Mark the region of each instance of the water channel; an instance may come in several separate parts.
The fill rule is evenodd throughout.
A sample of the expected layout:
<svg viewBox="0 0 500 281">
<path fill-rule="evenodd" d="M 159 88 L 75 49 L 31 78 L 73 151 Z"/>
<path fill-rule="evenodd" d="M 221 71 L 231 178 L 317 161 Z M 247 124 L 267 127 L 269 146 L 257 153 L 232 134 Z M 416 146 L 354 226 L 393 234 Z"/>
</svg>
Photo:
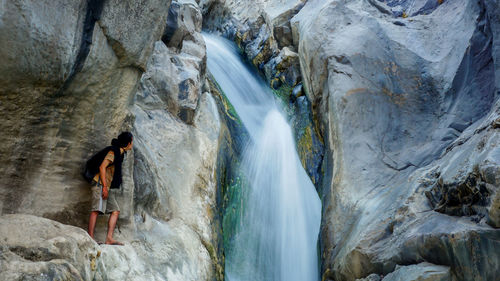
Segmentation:
<svg viewBox="0 0 500 281">
<path fill-rule="evenodd" d="M 204 34 L 207 47 L 207 61 L 208 69 L 232 104 L 249 134 L 249 138 L 241 164 L 242 172 L 248 182 L 249 189 L 244 198 L 244 207 L 237 232 L 226 249 L 225 270 L 225 279 L 231 281 L 276 281 L 280 280 L 295 281 L 315 281 L 319 279 L 317 244 L 321 217 L 321 203 L 313 184 L 300 163 L 291 129 L 280 106 L 276 101 L 271 90 L 252 68 L 244 63 L 235 45 L 226 39 L 208 34 Z"/>
</svg>

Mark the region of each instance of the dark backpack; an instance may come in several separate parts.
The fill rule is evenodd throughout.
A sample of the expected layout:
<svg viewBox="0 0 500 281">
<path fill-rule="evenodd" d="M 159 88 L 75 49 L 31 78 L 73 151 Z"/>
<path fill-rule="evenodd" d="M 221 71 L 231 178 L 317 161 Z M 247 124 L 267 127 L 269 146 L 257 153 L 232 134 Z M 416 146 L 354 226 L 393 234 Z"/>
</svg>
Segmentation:
<svg viewBox="0 0 500 281">
<path fill-rule="evenodd" d="M 86 163 L 82 175 L 87 182 L 92 183 L 94 178 L 97 173 L 99 173 L 99 168 L 100 166 L 107 154 L 112 148 L 113 147 L 109 146 L 100 151 L 91 157 Z"/>
</svg>

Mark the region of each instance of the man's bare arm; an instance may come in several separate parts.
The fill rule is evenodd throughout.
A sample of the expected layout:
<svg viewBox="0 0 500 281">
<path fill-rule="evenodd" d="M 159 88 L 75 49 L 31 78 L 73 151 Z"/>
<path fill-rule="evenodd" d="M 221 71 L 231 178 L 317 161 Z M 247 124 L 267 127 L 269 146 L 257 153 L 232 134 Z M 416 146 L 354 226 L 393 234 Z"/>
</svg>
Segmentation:
<svg viewBox="0 0 500 281">
<path fill-rule="evenodd" d="M 106 169 L 110 163 L 112 162 L 107 159 L 104 159 L 99 168 L 100 173 L 100 177 L 103 188 L 103 199 L 107 199 L 109 187 L 107 186 L 106 175 Z"/>
</svg>

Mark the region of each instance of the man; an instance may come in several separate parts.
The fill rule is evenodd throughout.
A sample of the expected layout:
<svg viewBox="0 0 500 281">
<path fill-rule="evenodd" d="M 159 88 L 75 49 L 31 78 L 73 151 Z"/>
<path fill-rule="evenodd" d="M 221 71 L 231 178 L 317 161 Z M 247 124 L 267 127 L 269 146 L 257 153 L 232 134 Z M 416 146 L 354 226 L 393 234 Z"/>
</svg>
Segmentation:
<svg viewBox="0 0 500 281">
<path fill-rule="evenodd" d="M 113 234 L 120 211 L 115 196 L 115 191 L 111 189 L 118 189 L 122 182 L 122 164 L 125 152 L 132 149 L 133 143 L 133 135 L 129 132 L 122 132 L 117 139 L 112 140 L 111 145 L 100 151 L 87 162 L 87 169 L 94 172 L 92 192 L 91 209 L 88 230 L 89 235 L 94 239 L 94 231 L 98 214 L 111 213 L 108 222 L 108 230 L 105 243 L 112 245 L 122 245 L 124 244 L 113 239 Z"/>
</svg>

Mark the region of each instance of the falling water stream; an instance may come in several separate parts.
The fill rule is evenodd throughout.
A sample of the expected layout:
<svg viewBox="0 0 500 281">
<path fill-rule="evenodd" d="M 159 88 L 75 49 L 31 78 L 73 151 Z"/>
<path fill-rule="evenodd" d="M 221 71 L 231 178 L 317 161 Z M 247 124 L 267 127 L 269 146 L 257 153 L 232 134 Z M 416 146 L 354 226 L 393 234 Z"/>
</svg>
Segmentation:
<svg viewBox="0 0 500 281">
<path fill-rule="evenodd" d="M 321 216 L 321 203 L 312 183 L 302 166 L 297 153 L 291 129 L 273 96 L 272 92 L 258 76 L 243 63 L 235 45 L 228 40 L 208 34 L 204 34 L 208 57 L 207 62 L 209 70 L 235 109 L 250 136 L 241 164 L 242 172 L 248 182 L 249 189 L 245 197 L 243 212 L 235 235 L 226 251 L 225 272 L 227 281 L 315 281 L 319 279 L 318 272 L 317 242 Z"/>
</svg>

